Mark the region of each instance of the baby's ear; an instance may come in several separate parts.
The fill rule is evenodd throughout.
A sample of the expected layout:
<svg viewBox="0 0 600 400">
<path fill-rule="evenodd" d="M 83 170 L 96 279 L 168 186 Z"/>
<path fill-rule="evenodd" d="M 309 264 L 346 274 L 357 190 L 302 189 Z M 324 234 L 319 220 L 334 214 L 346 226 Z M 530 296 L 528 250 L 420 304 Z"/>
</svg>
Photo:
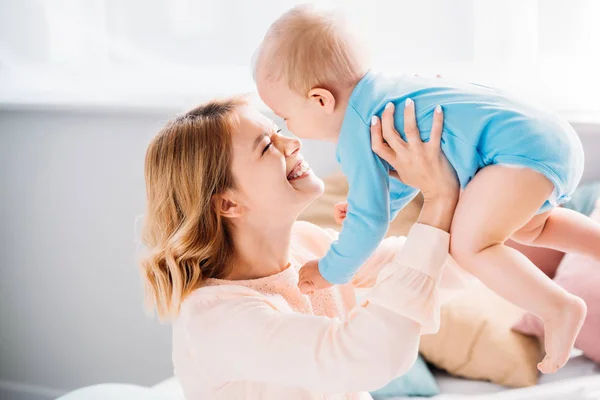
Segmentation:
<svg viewBox="0 0 600 400">
<path fill-rule="evenodd" d="M 329 90 L 321 88 L 314 88 L 309 91 L 308 96 L 309 101 L 329 114 L 333 114 L 335 107 L 335 98 Z"/>
</svg>

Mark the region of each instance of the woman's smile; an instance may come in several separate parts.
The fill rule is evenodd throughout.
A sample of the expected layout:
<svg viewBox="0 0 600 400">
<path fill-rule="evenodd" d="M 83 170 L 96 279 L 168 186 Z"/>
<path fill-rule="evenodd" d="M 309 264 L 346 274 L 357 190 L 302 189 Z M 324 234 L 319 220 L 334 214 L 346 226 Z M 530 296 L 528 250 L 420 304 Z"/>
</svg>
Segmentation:
<svg viewBox="0 0 600 400">
<path fill-rule="evenodd" d="M 287 180 L 290 181 L 304 178 L 308 176 L 311 172 L 311 171 L 310 167 L 308 163 L 302 159 L 300 159 L 288 174 L 287 176 Z"/>
</svg>

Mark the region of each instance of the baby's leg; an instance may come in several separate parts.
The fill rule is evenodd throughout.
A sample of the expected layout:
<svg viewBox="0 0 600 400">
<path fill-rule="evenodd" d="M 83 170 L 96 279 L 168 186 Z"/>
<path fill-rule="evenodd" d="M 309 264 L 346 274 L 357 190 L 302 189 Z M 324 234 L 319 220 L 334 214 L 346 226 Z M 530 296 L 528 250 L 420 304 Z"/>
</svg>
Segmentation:
<svg viewBox="0 0 600 400">
<path fill-rule="evenodd" d="M 551 248 L 566 253 L 577 253 L 589 256 L 600 260 L 600 224 L 590 218 L 569 209 L 556 208 L 549 212 L 535 216 L 532 220 L 512 235 L 512 239 L 518 242 L 532 246 Z"/>
<path fill-rule="evenodd" d="M 517 169 L 498 166 L 488 166 L 478 173 L 463 192 L 456 210 L 452 226 L 451 252 L 458 263 L 478 278 L 488 287 L 503 297 L 542 319 L 545 324 L 547 348 L 545 360 L 538 366 L 542 372 L 553 372 L 565 364 L 585 316 L 585 303 L 558 286 L 518 251 L 504 245 L 505 241 L 532 218 L 552 192 L 553 184 L 541 174 L 529 169 Z"/>
</svg>

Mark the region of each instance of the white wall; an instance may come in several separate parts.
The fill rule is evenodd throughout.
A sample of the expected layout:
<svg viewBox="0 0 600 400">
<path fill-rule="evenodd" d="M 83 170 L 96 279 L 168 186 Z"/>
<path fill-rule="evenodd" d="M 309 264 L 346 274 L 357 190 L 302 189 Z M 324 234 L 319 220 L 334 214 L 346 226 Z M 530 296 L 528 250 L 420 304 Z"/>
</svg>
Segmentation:
<svg viewBox="0 0 600 400">
<path fill-rule="evenodd" d="M 141 306 L 141 283 L 134 259 L 133 223 L 135 216 L 143 212 L 144 200 L 143 157 L 148 138 L 161 125 L 162 115 L 122 115 L 19 111 L 0 113 L 0 209 L 2 225 L 0 236 L 0 311 L 2 322 L 0 326 L 0 380 L 63 390 L 105 381 L 149 384 L 171 374 L 169 342 L 170 331 L 144 315 Z"/>
<path fill-rule="evenodd" d="M 142 309 L 141 284 L 135 260 L 134 219 L 143 212 L 144 200 L 143 159 L 147 142 L 173 112 L 145 112 L 0 110 L 0 398 L 49 399 L 66 390 L 101 382 L 121 382 L 150 385 L 173 374 L 170 358 L 170 329 L 145 316 Z M 600 127 L 592 125 L 579 125 L 588 154 L 586 178 L 600 179 Z M 324 175 L 336 168 L 333 147 L 305 142 L 304 153 L 318 175 Z"/>
</svg>

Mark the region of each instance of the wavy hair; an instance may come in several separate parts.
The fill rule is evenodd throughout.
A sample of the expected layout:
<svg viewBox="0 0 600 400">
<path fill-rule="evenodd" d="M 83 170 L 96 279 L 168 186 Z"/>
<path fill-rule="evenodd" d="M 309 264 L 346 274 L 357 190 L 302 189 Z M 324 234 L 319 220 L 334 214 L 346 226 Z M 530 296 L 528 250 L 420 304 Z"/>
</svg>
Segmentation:
<svg viewBox="0 0 600 400">
<path fill-rule="evenodd" d="M 155 309 L 162 320 L 176 317 L 183 300 L 207 278 L 219 278 L 225 276 L 229 271 L 233 248 L 231 228 L 215 207 L 214 197 L 235 185 L 231 170 L 232 152 L 231 135 L 238 125 L 236 108 L 247 103 L 241 98 L 231 98 L 223 100 L 215 100 L 199 106 L 170 122 L 157 134 L 148 147 L 145 160 L 145 175 L 147 202 L 142 238 L 148 253 L 140 260 L 148 309 Z"/>
</svg>

